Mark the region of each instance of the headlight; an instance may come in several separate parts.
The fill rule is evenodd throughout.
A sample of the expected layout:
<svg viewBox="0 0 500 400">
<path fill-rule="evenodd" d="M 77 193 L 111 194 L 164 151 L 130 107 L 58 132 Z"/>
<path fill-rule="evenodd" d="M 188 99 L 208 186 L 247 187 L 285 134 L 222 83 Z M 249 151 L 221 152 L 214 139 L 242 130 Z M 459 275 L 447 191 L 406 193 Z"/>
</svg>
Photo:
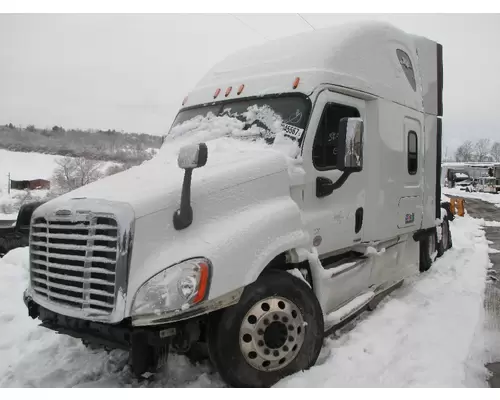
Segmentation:
<svg viewBox="0 0 500 400">
<path fill-rule="evenodd" d="M 132 310 L 132 315 L 157 314 L 167 311 L 184 310 L 204 300 L 208 291 L 210 272 L 210 263 L 207 259 L 201 258 L 195 258 L 180 263 L 166 269 L 156 275 L 143 284 L 136 293 L 133 303 Z"/>
</svg>

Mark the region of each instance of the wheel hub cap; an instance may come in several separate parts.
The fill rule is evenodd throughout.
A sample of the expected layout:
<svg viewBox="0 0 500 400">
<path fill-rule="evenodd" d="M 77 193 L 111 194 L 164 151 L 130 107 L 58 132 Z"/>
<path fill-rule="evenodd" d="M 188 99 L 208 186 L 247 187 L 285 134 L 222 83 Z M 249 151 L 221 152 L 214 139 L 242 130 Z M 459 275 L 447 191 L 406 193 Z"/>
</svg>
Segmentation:
<svg viewBox="0 0 500 400">
<path fill-rule="evenodd" d="M 294 359 L 300 350 L 304 340 L 306 327 L 301 313 L 296 305 L 287 299 L 279 297 L 270 297 L 257 302 L 247 313 L 240 328 L 240 335 L 239 339 L 240 349 L 246 361 L 254 368 L 264 371 L 272 371 L 282 369 Z"/>
</svg>

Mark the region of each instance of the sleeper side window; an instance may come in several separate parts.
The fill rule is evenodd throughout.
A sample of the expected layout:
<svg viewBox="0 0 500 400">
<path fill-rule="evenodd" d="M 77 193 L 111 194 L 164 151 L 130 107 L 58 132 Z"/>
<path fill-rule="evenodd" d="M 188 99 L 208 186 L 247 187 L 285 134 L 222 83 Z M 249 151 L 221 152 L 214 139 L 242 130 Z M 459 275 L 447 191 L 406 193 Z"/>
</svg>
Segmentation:
<svg viewBox="0 0 500 400">
<path fill-rule="evenodd" d="M 412 131 L 409 131 L 408 136 L 408 159 L 407 163 L 408 169 L 408 173 L 411 175 L 416 175 L 418 168 L 418 140 L 416 132 Z"/>
<path fill-rule="evenodd" d="M 326 105 L 322 115 L 314 141 L 312 154 L 314 167 L 319 170 L 335 169 L 337 165 L 338 139 L 339 123 L 342 118 L 353 118 L 360 117 L 359 111 L 355 108 L 333 103 Z"/>
</svg>

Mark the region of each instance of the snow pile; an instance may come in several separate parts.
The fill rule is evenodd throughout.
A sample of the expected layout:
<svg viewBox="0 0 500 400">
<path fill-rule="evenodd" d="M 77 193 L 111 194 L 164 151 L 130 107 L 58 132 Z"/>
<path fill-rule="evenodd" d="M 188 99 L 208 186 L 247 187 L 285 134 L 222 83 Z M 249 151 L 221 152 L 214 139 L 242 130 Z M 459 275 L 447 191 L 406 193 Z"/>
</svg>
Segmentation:
<svg viewBox="0 0 500 400">
<path fill-rule="evenodd" d="M 383 248 L 379 251 L 373 247 L 369 246 L 368 246 L 365 252 L 365 255 L 382 255 L 384 252 L 385 254 L 385 248 Z"/>
<path fill-rule="evenodd" d="M 403 286 L 382 302 L 374 312 L 362 314 L 352 329 L 352 323 L 345 328 L 340 337 L 332 337 L 325 340 L 325 346 L 316 366 L 307 371 L 298 373 L 279 382 L 277 387 L 448 387 L 485 386 L 486 374 L 483 364 L 484 341 L 482 332 L 484 319 L 483 305 L 486 271 L 489 265 L 487 241 L 479 223 L 470 217 L 455 219 L 451 224 L 454 247 L 437 260 L 426 274 L 416 274 L 405 282 Z"/>
<path fill-rule="evenodd" d="M 276 386 L 309 387 L 450 387 L 485 386 L 486 376 L 483 361 L 485 355 L 483 306 L 486 272 L 489 266 L 488 247 L 481 222 L 467 216 L 451 221 L 454 247 L 437 260 L 429 272 L 412 276 L 373 312 L 364 314 L 344 329 L 341 336 L 327 338 L 317 365 L 308 371 L 298 373 L 279 382 Z M 2 331 L 0 338 L 0 387 L 89 387 L 135 387 L 139 386 L 170 387 L 188 387 L 225 386 L 207 363 L 193 367 L 185 357 L 170 355 L 166 371 L 160 372 L 152 382 L 139 384 L 131 375 L 125 352 L 116 350 L 109 353 L 85 348 L 80 341 L 37 326 L 39 322 L 28 317 L 21 295 L 28 282 L 28 248 L 13 250 L 0 260 L 0 324 Z M 310 263 L 318 262 L 314 249 L 309 255 Z"/>
<path fill-rule="evenodd" d="M 477 219 L 477 220 L 480 224 L 480 225 L 488 227 L 500 227 L 500 222 L 498 221 L 487 221 L 483 219 Z"/>
<path fill-rule="evenodd" d="M 29 317 L 21 296 L 28 283 L 28 248 L 20 248 L 12 251 L 0 260 L 0 324 L 2 331 L 0 338 L 0 387 L 83 387 L 87 386 L 108 387 L 134 387 L 141 386 L 164 387 L 186 387 L 224 386 L 222 382 L 209 365 L 193 366 L 185 357 L 170 355 L 167 370 L 160 373 L 154 382 L 140 383 L 132 377 L 127 362 L 127 352 L 115 350 L 108 354 L 104 351 L 87 349 L 79 340 L 55 333 L 47 329 L 38 326 L 40 322 Z"/>
<path fill-rule="evenodd" d="M 294 269 L 288 270 L 286 271 L 295 277 L 301 280 L 306 283 L 310 288 L 311 286 L 307 280 L 306 281 L 306 277 L 307 271 L 306 274 L 304 274 L 299 269 L 295 268 Z"/>
</svg>

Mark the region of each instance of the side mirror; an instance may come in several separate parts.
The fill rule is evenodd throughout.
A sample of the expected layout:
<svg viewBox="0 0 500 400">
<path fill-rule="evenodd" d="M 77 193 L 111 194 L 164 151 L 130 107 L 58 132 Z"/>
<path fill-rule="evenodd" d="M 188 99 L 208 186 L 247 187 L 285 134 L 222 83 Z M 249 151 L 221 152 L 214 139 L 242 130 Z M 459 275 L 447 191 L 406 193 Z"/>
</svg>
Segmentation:
<svg viewBox="0 0 500 400">
<path fill-rule="evenodd" d="M 362 170 L 363 164 L 363 138 L 364 126 L 362 118 L 341 118 L 339 125 L 339 132 L 337 162 L 337 168 L 342 171 L 349 171 L 353 172 Z"/>
<path fill-rule="evenodd" d="M 181 148 L 178 157 L 178 166 L 182 169 L 190 169 L 202 167 L 207 163 L 208 150 L 205 143 L 201 143 L 196 145 L 191 145 L 185 146 Z"/>
</svg>

